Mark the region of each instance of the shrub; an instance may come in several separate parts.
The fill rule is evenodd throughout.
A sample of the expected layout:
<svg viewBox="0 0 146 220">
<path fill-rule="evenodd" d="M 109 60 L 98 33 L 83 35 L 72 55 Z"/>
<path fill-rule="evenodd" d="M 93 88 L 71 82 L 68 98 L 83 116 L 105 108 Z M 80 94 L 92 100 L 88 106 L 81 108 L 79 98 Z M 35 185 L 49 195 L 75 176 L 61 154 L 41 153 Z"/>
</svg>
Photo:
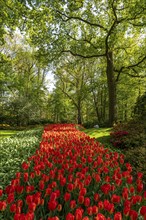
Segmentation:
<svg viewBox="0 0 146 220">
<path fill-rule="evenodd" d="M 113 145 L 114 146 L 123 149 L 123 148 L 136 147 L 142 146 L 145 144 L 146 138 L 144 126 L 141 122 L 135 121 L 129 121 L 128 123 L 124 123 L 116 124 L 113 129 L 113 132 L 110 134 L 111 138 L 111 142 Z"/>
<path fill-rule="evenodd" d="M 133 167 L 133 173 L 135 177 L 136 172 L 142 172 L 144 175 L 144 179 L 146 184 L 146 170 L 144 165 L 146 160 L 146 147 L 144 146 L 142 147 L 134 148 L 130 148 L 126 150 L 125 161 L 126 162 L 130 162 Z"/>
<path fill-rule="evenodd" d="M 88 121 L 90 122 L 83 123 L 83 127 L 88 128 L 93 128 L 95 126 L 93 125 L 99 124 L 95 121 Z"/>
<path fill-rule="evenodd" d="M 10 129 L 11 128 L 9 124 L 0 124 L 0 130 Z"/>
</svg>

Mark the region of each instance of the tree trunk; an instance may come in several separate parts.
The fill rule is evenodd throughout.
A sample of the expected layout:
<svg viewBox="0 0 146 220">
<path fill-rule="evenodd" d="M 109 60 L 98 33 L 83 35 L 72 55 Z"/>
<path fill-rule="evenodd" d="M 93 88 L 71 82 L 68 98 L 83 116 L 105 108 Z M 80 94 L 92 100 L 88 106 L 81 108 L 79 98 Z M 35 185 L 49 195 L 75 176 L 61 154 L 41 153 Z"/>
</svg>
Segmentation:
<svg viewBox="0 0 146 220">
<path fill-rule="evenodd" d="M 103 107 L 103 122 L 107 121 L 106 120 L 106 101 L 107 99 L 106 88 L 104 88 L 104 94 Z"/>
<path fill-rule="evenodd" d="M 124 114 L 124 120 L 127 121 L 127 103 L 125 103 Z"/>
<path fill-rule="evenodd" d="M 77 117 L 78 124 L 82 124 L 81 110 L 81 104 L 79 100 L 78 100 L 77 113 L 78 114 Z"/>
<path fill-rule="evenodd" d="M 117 116 L 116 101 L 116 84 L 114 76 L 113 65 L 113 55 L 112 51 L 108 51 L 110 52 L 107 52 L 107 57 L 106 55 L 107 61 L 107 67 L 106 71 L 107 77 L 108 88 L 109 104 L 109 126 L 113 126 L 113 123 L 117 120 Z"/>
<path fill-rule="evenodd" d="M 101 118 L 99 112 L 98 103 L 97 98 L 93 90 L 92 89 L 93 98 L 95 110 L 97 118 L 99 125 L 101 122 Z"/>
</svg>

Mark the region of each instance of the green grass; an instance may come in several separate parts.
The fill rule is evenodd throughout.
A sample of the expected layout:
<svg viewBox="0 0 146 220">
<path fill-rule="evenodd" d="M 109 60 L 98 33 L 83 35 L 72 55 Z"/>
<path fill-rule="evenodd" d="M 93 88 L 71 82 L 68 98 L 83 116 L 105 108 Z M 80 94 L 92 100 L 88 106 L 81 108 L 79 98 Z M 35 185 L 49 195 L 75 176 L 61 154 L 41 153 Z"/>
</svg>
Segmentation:
<svg viewBox="0 0 146 220">
<path fill-rule="evenodd" d="M 3 138 L 10 137 L 15 134 L 19 132 L 20 131 L 12 130 L 0 130 L 0 138 Z"/>
<path fill-rule="evenodd" d="M 107 143 L 109 146 L 110 142 L 110 134 L 112 130 L 112 128 L 89 128 L 91 129 L 87 129 L 83 130 L 85 133 L 91 137 L 92 137 L 96 138 L 99 142 L 106 145 Z"/>
</svg>

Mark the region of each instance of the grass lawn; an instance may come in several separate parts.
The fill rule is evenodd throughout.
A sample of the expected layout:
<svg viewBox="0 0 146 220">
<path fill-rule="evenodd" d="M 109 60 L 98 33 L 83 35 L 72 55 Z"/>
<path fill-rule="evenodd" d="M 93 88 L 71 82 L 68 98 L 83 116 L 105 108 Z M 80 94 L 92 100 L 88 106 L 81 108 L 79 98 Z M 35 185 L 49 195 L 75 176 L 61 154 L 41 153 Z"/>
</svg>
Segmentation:
<svg viewBox="0 0 146 220">
<path fill-rule="evenodd" d="M 10 130 L 0 130 L 0 138 L 3 138 L 10 137 L 15 134 L 19 132 L 20 131 Z"/>
<path fill-rule="evenodd" d="M 33 126 L 21 127 L 17 127 L 15 131 L 15 127 L 14 129 L 13 127 L 14 130 L 9 130 L 11 129 L 5 130 L 0 130 L 0 139 L 3 138 L 8 138 L 16 134 L 17 134 L 22 131 L 33 130 L 35 130 L 36 128 L 36 130 L 40 128 L 40 129 L 44 127 L 41 125 L 36 125 L 38 126 Z"/>
<path fill-rule="evenodd" d="M 105 145 L 108 144 L 109 146 L 110 142 L 109 143 L 110 139 L 110 134 L 112 130 L 112 128 L 89 128 L 91 129 L 87 129 L 83 130 L 85 133 L 91 137 L 94 137 L 95 138 L 100 142 Z"/>
</svg>

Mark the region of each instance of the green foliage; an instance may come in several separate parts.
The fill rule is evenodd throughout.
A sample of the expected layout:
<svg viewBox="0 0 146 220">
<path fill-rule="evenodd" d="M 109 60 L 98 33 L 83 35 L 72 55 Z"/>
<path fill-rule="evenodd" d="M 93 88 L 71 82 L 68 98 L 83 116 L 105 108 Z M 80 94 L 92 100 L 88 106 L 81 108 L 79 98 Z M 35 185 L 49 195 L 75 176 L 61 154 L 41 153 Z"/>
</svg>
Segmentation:
<svg viewBox="0 0 146 220">
<path fill-rule="evenodd" d="M 10 129 L 10 125 L 8 124 L 0 124 L 0 130 Z"/>
<path fill-rule="evenodd" d="M 10 138 L 5 138 L 1 139 L 0 144 L 0 180 L 1 178 L 0 188 L 2 188 L 6 185 L 9 184 L 15 173 L 18 172 L 22 162 L 26 160 L 31 155 L 35 152 L 36 146 L 37 148 L 41 140 L 42 128 L 37 128 L 39 129 L 36 129 L 25 131 L 20 132 Z"/>
<path fill-rule="evenodd" d="M 38 119 L 31 120 L 29 121 L 29 125 L 40 125 L 51 124 L 54 122 L 52 120 L 48 119 L 42 119 L 38 118 Z"/>
<path fill-rule="evenodd" d="M 138 121 L 132 121 L 132 120 L 126 123 L 120 123 L 115 125 L 111 134 L 111 143 L 112 143 L 114 147 L 118 148 L 123 149 L 131 147 L 140 147 L 145 145 L 146 137 L 145 131 L 144 127 L 142 123 Z"/>
<path fill-rule="evenodd" d="M 89 121 L 85 123 L 83 123 L 83 126 L 88 129 L 89 128 L 93 128 L 95 124 L 98 124 L 94 121 Z"/>
<path fill-rule="evenodd" d="M 15 32 L 13 37 L 6 37 L 6 41 L 7 41 L 3 47 L 7 52 L 6 56 L 10 58 L 9 59 L 10 65 L 7 60 L 2 67 L 0 64 L 0 88 L 1 86 L 0 93 L 1 97 L 0 110 L 0 121 L 3 123 L 7 123 L 14 126 L 15 125 L 19 126 L 22 125 L 22 126 L 30 124 L 30 120 L 39 120 L 46 117 L 45 111 L 47 98 L 46 77 L 45 79 L 46 66 L 43 66 L 41 63 L 37 62 L 34 56 L 33 50 L 28 50 L 27 48 L 28 46 L 23 38 L 18 35 Z M 21 43 L 25 44 L 22 47 Z M 19 40 L 16 45 L 16 41 Z"/>
<path fill-rule="evenodd" d="M 109 115 L 114 115 L 114 112 L 109 111 L 110 107 L 109 103 L 114 103 L 118 113 L 119 120 L 128 120 L 131 116 L 131 110 L 139 93 L 143 93 L 145 86 L 145 68 L 144 64 L 145 58 L 145 42 L 144 35 L 145 15 L 144 11 L 145 1 L 134 0 L 132 1 L 105 1 L 93 0 L 89 1 L 81 0 L 70 0 L 66 1 L 62 0 L 22 0 L 16 1 L 12 0 L 0 1 L 1 12 L 0 27 L 1 44 L 0 53 L 0 93 L 1 97 L 0 110 L 0 121 L 14 125 L 19 125 L 36 124 L 43 118 L 48 118 L 52 119 L 56 122 L 75 122 L 78 112 L 83 122 L 90 121 L 92 126 L 92 121 L 98 121 L 98 124 L 104 125 L 108 120 Z M 45 75 L 50 70 L 55 72 L 61 80 L 59 86 L 63 93 L 56 91 L 48 98 L 48 92 L 46 88 Z M 116 95 L 114 99 L 110 98 L 107 84 L 111 81 L 106 76 L 107 64 L 107 55 L 110 51 L 113 55 L 113 89 L 115 85 Z M 72 63 L 73 55 L 82 58 L 91 58 L 89 59 L 79 59 Z M 45 69 L 51 61 L 50 69 Z M 117 98 L 117 103 L 113 100 Z M 17 29 L 17 33 L 13 31 Z"/>
<path fill-rule="evenodd" d="M 142 122 L 146 123 L 146 91 L 142 96 L 138 97 L 134 110 L 135 116 L 139 118 Z M 145 125 L 146 127 L 146 124 Z"/>
<path fill-rule="evenodd" d="M 144 174 L 145 184 L 146 182 L 146 171 L 145 167 L 146 155 L 146 145 L 144 146 L 140 146 L 136 148 L 131 148 L 131 147 L 127 149 L 126 148 L 126 153 L 124 150 L 123 152 L 125 155 L 125 161 L 131 163 L 131 164 L 133 168 L 133 173 L 136 174 L 136 172 L 142 172 Z"/>
</svg>

